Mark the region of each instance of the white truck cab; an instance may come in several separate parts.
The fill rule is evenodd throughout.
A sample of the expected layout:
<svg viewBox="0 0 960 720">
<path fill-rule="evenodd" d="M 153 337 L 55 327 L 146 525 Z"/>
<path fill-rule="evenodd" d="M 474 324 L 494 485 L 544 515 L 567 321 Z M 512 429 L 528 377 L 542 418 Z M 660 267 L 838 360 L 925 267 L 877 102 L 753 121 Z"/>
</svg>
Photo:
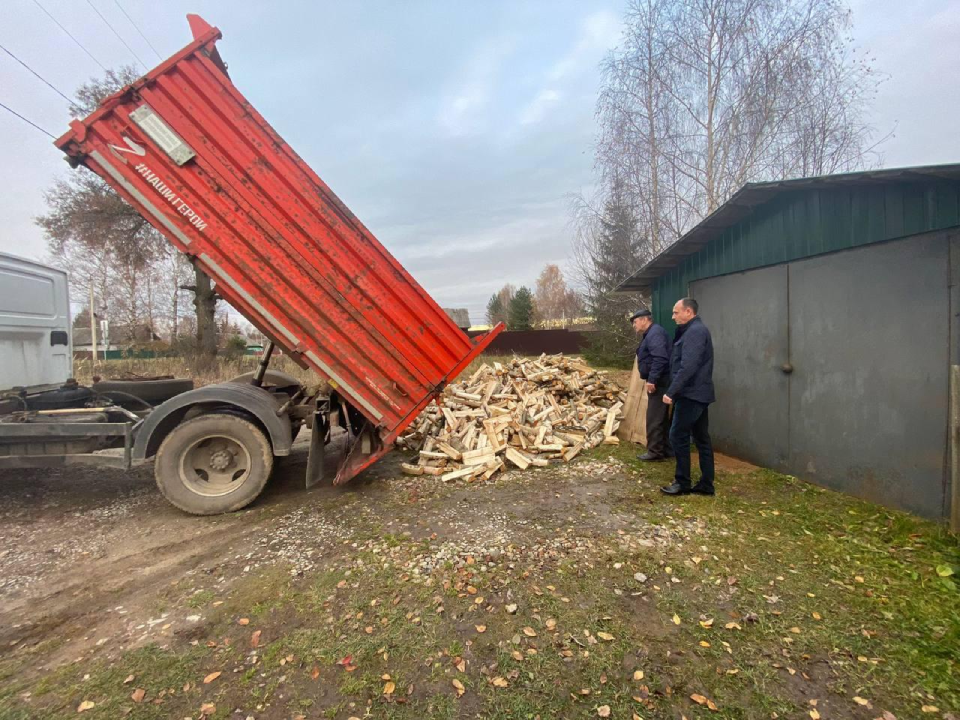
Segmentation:
<svg viewBox="0 0 960 720">
<path fill-rule="evenodd" d="M 62 270 L 0 252 L 0 392 L 16 388 L 26 388 L 31 391 L 61 386 L 72 374 L 72 346 L 67 273 Z"/>
</svg>

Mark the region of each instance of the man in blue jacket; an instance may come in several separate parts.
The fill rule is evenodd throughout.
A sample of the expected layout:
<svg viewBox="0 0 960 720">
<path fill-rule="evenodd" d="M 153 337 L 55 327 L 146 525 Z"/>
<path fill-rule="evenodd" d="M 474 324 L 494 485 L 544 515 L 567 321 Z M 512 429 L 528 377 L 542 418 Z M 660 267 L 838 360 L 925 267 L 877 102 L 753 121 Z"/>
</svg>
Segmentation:
<svg viewBox="0 0 960 720">
<path fill-rule="evenodd" d="M 715 401 L 713 381 L 713 348 L 711 334 L 698 315 L 698 304 L 693 298 L 685 298 L 674 304 L 672 316 L 678 326 L 674 340 L 671 364 L 671 381 L 663 399 L 665 403 L 674 405 L 673 420 L 670 431 L 670 442 L 676 457 L 675 483 L 660 490 L 668 495 L 694 494 L 714 495 L 714 458 L 708 430 L 708 406 Z M 701 477 L 698 483 L 691 488 L 691 468 L 690 445 L 691 434 L 698 450 Z"/>
<path fill-rule="evenodd" d="M 636 352 L 639 375 L 644 382 L 647 395 L 646 426 L 647 452 L 638 458 L 643 461 L 660 461 L 672 456 L 668 439 L 670 423 L 669 407 L 663 403 L 663 395 L 670 381 L 669 367 L 670 363 L 671 343 L 666 331 L 659 325 L 653 322 L 650 310 L 643 309 L 634 314 L 631 319 L 634 330 L 643 337 Z"/>
</svg>

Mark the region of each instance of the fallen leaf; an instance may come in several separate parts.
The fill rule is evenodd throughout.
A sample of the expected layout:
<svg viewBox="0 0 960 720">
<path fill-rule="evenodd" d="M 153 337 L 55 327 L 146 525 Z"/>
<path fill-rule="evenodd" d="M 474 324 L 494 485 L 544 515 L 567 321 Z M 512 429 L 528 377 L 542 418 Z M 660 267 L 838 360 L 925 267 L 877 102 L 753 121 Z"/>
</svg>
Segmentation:
<svg viewBox="0 0 960 720">
<path fill-rule="evenodd" d="M 515 604 L 509 604 L 505 606 L 505 608 L 506 612 L 510 614 L 514 614 L 518 611 L 518 606 Z"/>
<path fill-rule="evenodd" d="M 135 679 L 135 676 L 131 674 L 123 681 L 123 684 L 127 684 L 131 682 Z"/>
<path fill-rule="evenodd" d="M 932 713 L 939 712 L 939 708 L 937 706 L 929 705 L 923 705 L 921 709 L 923 713 Z"/>
<path fill-rule="evenodd" d="M 244 626 L 249 625 L 250 621 L 249 618 L 241 618 L 238 620 L 238 624 Z"/>
<path fill-rule="evenodd" d="M 457 697 L 461 697 L 465 692 L 465 688 L 461 681 L 457 679 L 453 679 L 452 683 L 456 690 Z"/>
<path fill-rule="evenodd" d="M 495 687 L 506 688 L 510 684 L 502 677 L 498 676 L 493 678 L 491 682 Z"/>
<path fill-rule="evenodd" d="M 815 709 L 812 709 L 809 711 L 809 715 L 812 720 L 820 720 L 820 716 L 819 712 Z"/>
<path fill-rule="evenodd" d="M 711 628 L 715 620 L 711 618 L 705 621 L 700 621 L 700 626 L 706 629 L 707 629 Z"/>
<path fill-rule="evenodd" d="M 675 625 L 680 625 L 681 621 L 680 617 L 676 614 L 674 614 L 672 620 Z"/>
<path fill-rule="evenodd" d="M 732 629 L 740 630 L 742 629 L 740 625 L 738 623 L 734 622 L 730 622 L 725 625 L 725 629 L 731 630 Z"/>
<path fill-rule="evenodd" d="M 611 709 L 609 705 L 605 705 L 597 707 L 597 715 L 602 718 L 609 718 L 611 714 Z"/>
<path fill-rule="evenodd" d="M 466 669 L 466 661 L 462 659 L 459 659 L 459 662 L 456 663 L 455 666 L 460 673 L 465 673 Z"/>
<path fill-rule="evenodd" d="M 951 576 L 955 573 L 952 567 L 947 565 L 937 565 L 936 570 L 938 576 L 946 578 Z M 932 706 L 926 706 L 929 707 L 934 707 Z"/>
<path fill-rule="evenodd" d="M 220 670 L 215 672 L 211 673 L 206 676 L 203 681 L 204 684 L 208 684 L 212 682 L 218 678 L 222 673 Z"/>
<path fill-rule="evenodd" d="M 475 628 L 478 633 L 484 633 L 487 629 L 485 625 L 476 625 Z"/>
<path fill-rule="evenodd" d="M 692 694 L 689 698 L 699 705 L 706 705 L 707 699 L 705 696 L 697 694 Z"/>
<path fill-rule="evenodd" d="M 607 642 L 612 641 L 615 639 L 613 635 L 609 633 L 600 631 L 596 633 L 597 637 Z"/>
<path fill-rule="evenodd" d="M 384 686 L 383 690 L 383 694 L 388 696 L 393 694 L 396 688 L 395 682 L 389 681 Z"/>
<path fill-rule="evenodd" d="M 81 713 L 86 711 L 95 707 L 95 703 L 91 701 L 86 700 L 81 702 L 77 709 L 77 713 Z"/>
<path fill-rule="evenodd" d="M 523 632 L 526 636 L 531 637 L 536 637 L 537 635 L 536 631 L 531 627 L 528 626 L 523 628 Z"/>
<path fill-rule="evenodd" d="M 641 670 L 636 670 L 633 675 L 633 679 L 637 681 L 642 680 L 644 677 L 644 672 Z"/>
<path fill-rule="evenodd" d="M 800 634 L 801 632 L 800 628 L 795 626 L 791 627 L 789 631 L 792 633 L 796 634 Z"/>
<path fill-rule="evenodd" d="M 201 715 L 207 716 L 216 713 L 216 708 L 215 704 L 211 703 L 203 703 L 200 709 Z"/>
<path fill-rule="evenodd" d="M 141 688 L 137 688 L 131 695 L 131 699 L 136 703 L 141 703 L 145 696 L 145 690 Z"/>
<path fill-rule="evenodd" d="M 707 707 L 712 711 L 717 711 L 718 707 L 712 700 L 708 699 L 707 702 Z"/>
<path fill-rule="evenodd" d="M 312 670 L 311 675 L 311 679 L 315 680 L 319 677 L 320 673 L 320 671 L 319 667 L 315 665 Z"/>
<path fill-rule="evenodd" d="M 812 612 L 812 615 L 813 619 L 818 620 L 818 621 L 822 619 L 822 616 L 817 612 Z"/>
<path fill-rule="evenodd" d="M 699 644 L 702 647 L 707 648 L 711 647 L 710 643 L 706 641 L 700 641 Z"/>
<path fill-rule="evenodd" d="M 514 650 L 511 654 L 514 660 L 521 661 L 523 660 L 523 654 L 518 651 Z"/>
<path fill-rule="evenodd" d="M 257 630 L 252 633 L 250 642 L 251 648 L 258 648 L 261 636 L 261 630 Z"/>
<path fill-rule="evenodd" d="M 557 621 L 551 618 L 547 620 L 545 624 L 547 629 L 551 630 L 555 629 L 557 625 Z"/>
<path fill-rule="evenodd" d="M 854 696 L 853 699 L 857 704 L 862 706 L 866 706 L 870 705 L 870 701 L 864 698 L 858 696 Z"/>
</svg>

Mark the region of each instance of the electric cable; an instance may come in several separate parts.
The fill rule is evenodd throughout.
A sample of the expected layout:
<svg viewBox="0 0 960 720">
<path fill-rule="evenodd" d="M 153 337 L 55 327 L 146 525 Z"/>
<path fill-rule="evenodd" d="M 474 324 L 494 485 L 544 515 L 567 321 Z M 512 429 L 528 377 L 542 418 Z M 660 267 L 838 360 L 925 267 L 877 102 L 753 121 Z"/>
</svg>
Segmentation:
<svg viewBox="0 0 960 720">
<path fill-rule="evenodd" d="M 73 105 L 73 102 L 70 98 L 35 71 L 28 65 L 4 46 L 0 44 L 0 49 L 5 52 L 41 81 L 53 90 L 69 103 Z"/>
<path fill-rule="evenodd" d="M 117 6 L 143 39 L 155 54 L 157 55 L 158 59 L 163 59 L 159 52 L 156 49 L 125 10 L 120 4 L 119 0 L 114 0 Z"/>
<path fill-rule="evenodd" d="M 34 128 L 44 133 L 54 140 L 56 136 L 38 125 L 6 105 L 0 102 L 0 107 L 6 110 Z"/>
<path fill-rule="evenodd" d="M 106 73 L 107 68 L 74 36 L 48 11 L 40 4 L 39 0 L 34 0 L 35 4 L 62 30 L 73 40 L 75 44 L 79 47 Z"/>
<path fill-rule="evenodd" d="M 135 52 L 123 39 L 120 35 L 93 4 L 91 0 L 86 0 L 88 4 L 119 40 L 131 53 L 144 69 L 147 69 L 147 67 Z"/>
</svg>

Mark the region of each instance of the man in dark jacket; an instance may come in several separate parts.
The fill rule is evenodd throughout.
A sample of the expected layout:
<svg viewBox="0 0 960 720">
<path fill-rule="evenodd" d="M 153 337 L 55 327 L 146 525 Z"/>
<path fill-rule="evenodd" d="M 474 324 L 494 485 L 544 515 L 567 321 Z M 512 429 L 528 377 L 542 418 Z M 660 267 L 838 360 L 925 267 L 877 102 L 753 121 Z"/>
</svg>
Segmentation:
<svg viewBox="0 0 960 720">
<path fill-rule="evenodd" d="M 714 495 L 714 458 L 708 430 L 708 406 L 715 401 L 713 381 L 713 347 L 710 332 L 698 316 L 698 304 L 693 298 L 685 298 L 674 304 L 672 316 L 678 326 L 674 341 L 671 365 L 671 381 L 662 401 L 675 405 L 669 440 L 676 457 L 675 483 L 660 490 L 668 495 L 695 494 Z M 690 442 L 691 434 L 698 450 L 701 477 L 698 483 L 691 488 L 691 469 Z"/>
<path fill-rule="evenodd" d="M 643 461 L 660 461 L 672 456 L 668 439 L 670 423 L 669 407 L 663 403 L 663 395 L 670 381 L 669 369 L 671 349 L 671 342 L 665 330 L 653 321 L 649 310 L 644 309 L 637 312 L 631 318 L 634 330 L 643 337 L 637 351 L 637 359 L 639 375 L 644 380 L 647 397 L 646 423 L 647 451 L 638 458 Z"/>
</svg>

